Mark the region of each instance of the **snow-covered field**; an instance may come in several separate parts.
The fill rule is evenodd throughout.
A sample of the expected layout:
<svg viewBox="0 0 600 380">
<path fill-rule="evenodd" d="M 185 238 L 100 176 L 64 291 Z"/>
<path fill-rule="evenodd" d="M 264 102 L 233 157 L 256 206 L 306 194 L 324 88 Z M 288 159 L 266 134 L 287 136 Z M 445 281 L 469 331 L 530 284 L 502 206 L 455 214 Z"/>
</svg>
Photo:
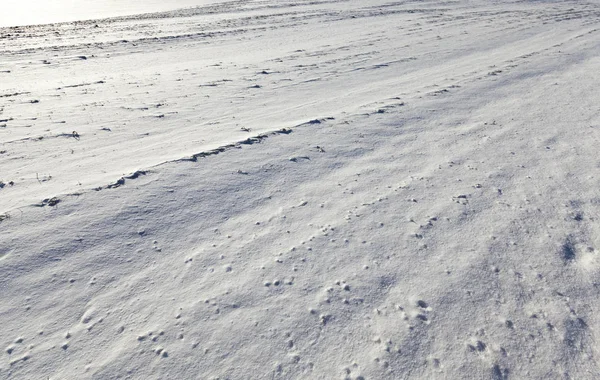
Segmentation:
<svg viewBox="0 0 600 380">
<path fill-rule="evenodd" d="M 582 1 L 527 1 L 241 0 L 191 9 L 84 22 L 0 29 L 0 379 L 599 379 L 600 367 L 600 4 Z"/>
<path fill-rule="evenodd" d="M 175 9 L 188 8 L 223 2 L 223 0 L 2 0 L 0 4 L 0 27 L 7 27 L 77 21 L 148 13 L 169 11 Z"/>
</svg>

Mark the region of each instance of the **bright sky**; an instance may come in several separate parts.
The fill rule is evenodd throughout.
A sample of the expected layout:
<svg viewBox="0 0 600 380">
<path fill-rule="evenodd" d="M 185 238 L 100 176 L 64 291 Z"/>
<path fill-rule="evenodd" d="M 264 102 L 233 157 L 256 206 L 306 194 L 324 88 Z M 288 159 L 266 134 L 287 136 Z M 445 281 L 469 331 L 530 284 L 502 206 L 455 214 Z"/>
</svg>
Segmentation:
<svg viewBox="0 0 600 380">
<path fill-rule="evenodd" d="M 195 6 L 216 2 L 219 0 L 0 0 L 0 27 L 9 26 L 26 25 L 100 18 L 124 15 L 162 11 Z"/>
</svg>

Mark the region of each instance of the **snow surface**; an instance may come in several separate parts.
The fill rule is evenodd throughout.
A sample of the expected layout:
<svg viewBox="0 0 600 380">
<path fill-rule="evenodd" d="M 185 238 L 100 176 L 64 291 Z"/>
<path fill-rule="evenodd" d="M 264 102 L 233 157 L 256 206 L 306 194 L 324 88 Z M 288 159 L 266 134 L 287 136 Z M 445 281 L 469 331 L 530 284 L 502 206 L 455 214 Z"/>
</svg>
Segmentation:
<svg viewBox="0 0 600 380">
<path fill-rule="evenodd" d="M 600 280 L 600 156 L 600 9 L 597 3 L 581 1 L 267 1 L 233 2 L 186 10 L 75 23 L 0 29 L 0 345 L 0 379 L 599 379 Z"/>
<path fill-rule="evenodd" d="M 173 10 L 188 7 L 195 7 L 212 3 L 224 2 L 222 0 L 2 0 L 0 16 L 0 27 L 7 27 L 79 21 L 93 19 L 141 14 Z"/>
</svg>

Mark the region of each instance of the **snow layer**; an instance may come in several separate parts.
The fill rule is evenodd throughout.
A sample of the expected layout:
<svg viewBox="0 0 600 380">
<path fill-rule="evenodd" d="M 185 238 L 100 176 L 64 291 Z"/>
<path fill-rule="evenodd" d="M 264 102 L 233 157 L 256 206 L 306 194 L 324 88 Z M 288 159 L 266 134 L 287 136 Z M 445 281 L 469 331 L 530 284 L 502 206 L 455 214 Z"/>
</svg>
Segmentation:
<svg viewBox="0 0 600 380">
<path fill-rule="evenodd" d="M 206 4 L 220 2 L 217 0 L 91 0 L 2 0 L 2 12 L 0 12 L 0 27 L 6 27 L 76 21 L 128 15 L 132 15 L 171 10 L 187 7 L 195 7 Z"/>
<path fill-rule="evenodd" d="M 258 379 L 594 379 L 600 377 L 598 338 L 600 215 L 598 142 L 600 138 L 600 10 L 594 2 L 441 1 L 395 2 L 373 1 L 239 2 L 146 16 L 0 30 L 0 175 L 4 185 L 0 190 L 1 379 L 141 378 Z"/>
</svg>

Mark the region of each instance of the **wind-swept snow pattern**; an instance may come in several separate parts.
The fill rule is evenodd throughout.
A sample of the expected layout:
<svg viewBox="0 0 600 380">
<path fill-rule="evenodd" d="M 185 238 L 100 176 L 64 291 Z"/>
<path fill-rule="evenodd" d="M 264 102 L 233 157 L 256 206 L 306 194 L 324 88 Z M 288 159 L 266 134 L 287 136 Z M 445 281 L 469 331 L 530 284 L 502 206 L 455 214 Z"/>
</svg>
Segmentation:
<svg viewBox="0 0 600 380">
<path fill-rule="evenodd" d="M 598 343 L 600 295 L 600 158 L 600 10 L 598 3 L 579 1 L 231 1 L 192 9 L 91 21 L 0 29 L 0 345 L 0 379 L 585 379 L 600 378 Z"/>
</svg>

